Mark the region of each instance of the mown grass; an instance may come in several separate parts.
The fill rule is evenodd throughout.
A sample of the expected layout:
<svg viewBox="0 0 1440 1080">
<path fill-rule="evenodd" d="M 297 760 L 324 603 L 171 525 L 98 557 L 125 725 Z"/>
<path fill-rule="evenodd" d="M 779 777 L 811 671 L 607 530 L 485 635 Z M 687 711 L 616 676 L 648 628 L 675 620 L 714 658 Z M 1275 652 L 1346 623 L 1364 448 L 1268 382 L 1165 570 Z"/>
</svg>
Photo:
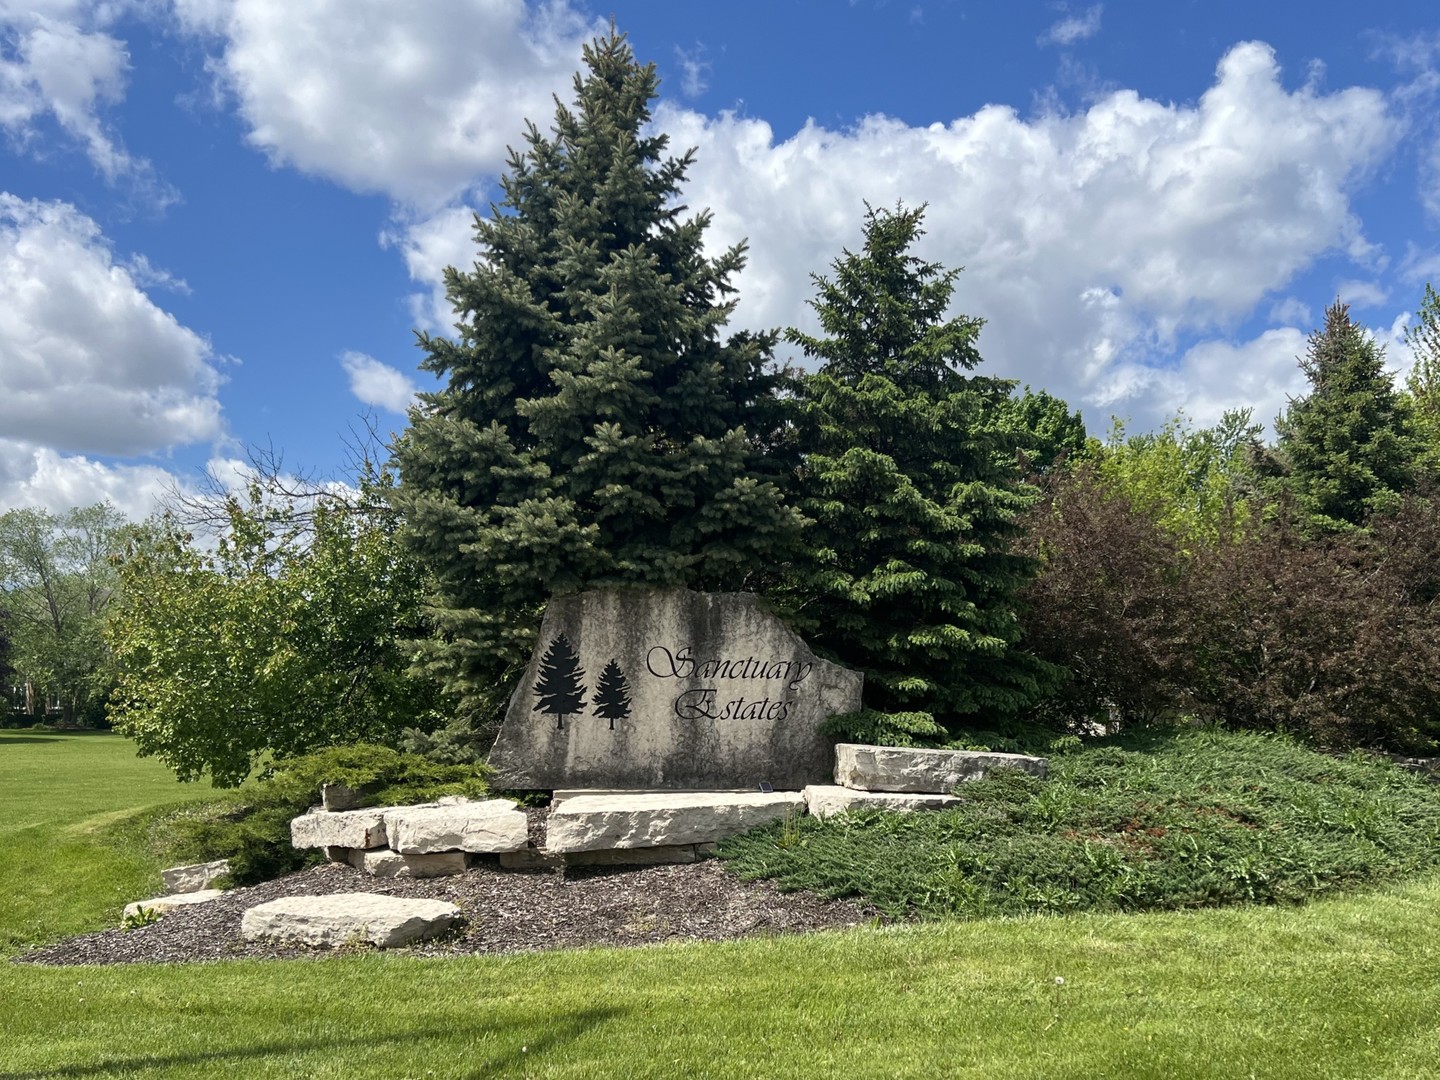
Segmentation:
<svg viewBox="0 0 1440 1080">
<path fill-rule="evenodd" d="M 1334 891 L 1390 881 L 1440 868 L 1440 787 L 1372 756 L 1330 757 L 1274 737 L 1202 729 L 1136 736 L 1054 755 L 1046 781 L 1016 772 L 960 787 L 961 805 L 941 812 L 909 815 L 854 813 L 823 822 L 808 818 L 734 839 L 721 847 L 732 869 L 749 878 L 770 877 L 791 888 L 809 888 L 829 896 L 863 895 L 890 913 L 980 917 L 1041 912 L 1158 910 L 1252 902 L 1299 902 Z"/>
<path fill-rule="evenodd" d="M 160 887 L 157 861 L 147 842 L 142 819 L 145 812 L 214 794 L 208 784 L 181 785 L 158 761 L 137 758 L 132 743 L 110 733 L 78 734 L 0 731 L 0 923 L 0 957 L 27 945 L 115 923 L 125 902 L 156 894 Z"/>
<path fill-rule="evenodd" d="M 1440 1054 L 1440 939 L 1434 932 L 1440 877 L 1434 876 L 1304 906 L 1250 906 L 1144 915 L 1100 914 L 943 921 L 797 938 L 760 938 L 737 943 L 438 960 L 354 953 L 316 960 L 62 969 L 1 963 L 0 1077 L 593 1077 L 870 1077 L 1432 1077 Z M 88 768 L 60 768 L 73 743 L 32 744 L 30 792 L 47 798 L 50 810 L 21 829 L 84 835 L 104 845 L 99 819 L 190 794 L 147 773 L 123 742 L 102 740 Z M 109 924 L 111 910 L 92 892 L 50 888 L 63 923 Z M 0 877 L 0 926 L 11 932 L 16 880 Z M 15 775 L 17 759 L 8 759 L 0 783 Z M 99 784 L 104 793 L 68 790 Z"/>
</svg>

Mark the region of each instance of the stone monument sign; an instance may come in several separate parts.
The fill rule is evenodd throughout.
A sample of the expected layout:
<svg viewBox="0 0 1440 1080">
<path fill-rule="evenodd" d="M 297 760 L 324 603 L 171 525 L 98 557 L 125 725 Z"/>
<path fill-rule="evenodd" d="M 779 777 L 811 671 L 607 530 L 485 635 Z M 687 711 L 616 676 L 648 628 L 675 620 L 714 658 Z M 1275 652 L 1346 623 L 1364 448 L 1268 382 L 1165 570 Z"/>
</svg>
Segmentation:
<svg viewBox="0 0 1440 1080">
<path fill-rule="evenodd" d="M 798 637 L 747 593 L 700 593 L 682 589 L 615 588 L 553 598 L 545 612 L 535 653 L 512 699 L 490 758 L 495 787 L 519 789 L 594 788 L 697 789 L 755 788 L 767 783 L 778 789 L 798 789 L 810 783 L 828 783 L 833 771 L 833 742 L 817 730 L 828 716 L 860 709 L 863 675 L 817 658 Z"/>
</svg>

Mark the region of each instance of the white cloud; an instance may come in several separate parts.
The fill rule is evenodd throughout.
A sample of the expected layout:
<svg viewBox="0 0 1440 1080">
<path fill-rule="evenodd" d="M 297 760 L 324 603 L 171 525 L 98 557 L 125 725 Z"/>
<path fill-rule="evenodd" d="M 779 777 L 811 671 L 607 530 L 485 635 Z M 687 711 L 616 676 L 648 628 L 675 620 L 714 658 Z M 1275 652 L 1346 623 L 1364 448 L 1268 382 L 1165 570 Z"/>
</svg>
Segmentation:
<svg viewBox="0 0 1440 1080">
<path fill-rule="evenodd" d="M 709 62 L 703 59 L 705 50 L 703 45 L 698 45 L 692 50 L 685 50 L 676 45 L 675 50 L 676 61 L 682 71 L 681 92 L 685 97 L 694 98 L 702 94 L 708 86 L 707 77 L 711 66 Z"/>
<path fill-rule="evenodd" d="M 143 293 L 129 269 L 115 262 L 95 222 L 67 203 L 27 201 L 0 191 L 0 429 L 8 439 L 74 453 L 130 455 L 218 438 L 223 429 L 217 392 L 220 382 L 209 343 L 157 306 Z"/>
<path fill-rule="evenodd" d="M 1056 22 L 1039 39 L 1038 43 L 1042 45 L 1053 44 L 1067 46 L 1094 36 L 1100 29 L 1103 5 L 1097 4 L 1088 8 L 1081 14 L 1068 16 Z"/>
<path fill-rule="evenodd" d="M 122 100 L 130 61 L 125 44 L 106 31 L 129 3 L 97 3 L 86 0 L 51 0 L 47 2 L 0 3 L 0 125 L 20 146 L 31 144 L 38 138 L 37 123 L 48 115 L 83 146 L 92 162 L 110 182 L 125 177 L 139 182 L 161 203 L 172 200 L 174 195 L 155 182 L 149 163 L 131 156 L 101 118 L 103 109 Z"/>
<path fill-rule="evenodd" d="M 399 201 L 432 210 L 460 196 L 469 186 L 498 172 L 506 160 L 508 144 L 520 142 L 527 116 L 543 125 L 553 114 L 552 92 L 563 92 L 579 64 L 581 45 L 604 26 L 560 0 L 529 9 L 523 0 L 479 0 L 442 4 L 362 0 L 174 0 L 182 25 L 195 32 L 219 35 L 223 47 L 214 69 L 235 97 L 250 131 L 249 140 L 274 162 L 328 178 L 354 190 L 384 193 Z"/>
<path fill-rule="evenodd" d="M 1227 409 L 1250 407 L 1253 411 L 1253 420 L 1271 430 L 1274 418 L 1284 409 L 1289 399 L 1306 392 L 1307 383 L 1297 361 L 1305 351 L 1308 335 L 1297 329 L 1288 327 L 1268 330 L 1255 339 L 1238 343 L 1220 340 L 1206 341 L 1186 351 L 1177 367 L 1170 369 L 1139 368 L 1146 390 L 1133 401 L 1147 415 L 1173 414 L 1180 408 L 1201 427 L 1217 423 Z"/>
<path fill-rule="evenodd" d="M 1314 319 L 1311 307 L 1299 299 L 1293 296 L 1288 296 L 1272 305 L 1269 314 L 1269 321 L 1278 324 L 1307 326 L 1313 325 Z"/>
<path fill-rule="evenodd" d="M 341 364 L 349 378 L 350 390 L 361 403 L 404 414 L 414 400 L 419 387 L 404 373 L 368 355 L 357 352 L 345 352 L 341 358 Z"/>
<path fill-rule="evenodd" d="M 51 448 L 0 438 L 0 512 L 17 508 L 35 508 L 61 512 L 70 508 L 108 501 L 131 520 L 140 520 L 155 512 L 168 492 L 177 485 L 176 476 L 156 465 L 108 465 L 81 455 L 61 455 Z"/>
<path fill-rule="evenodd" d="M 714 119 L 665 105 L 656 116 L 676 147 L 698 147 L 684 201 L 716 213 L 708 242 L 718 248 L 749 236 L 752 262 L 741 278 L 737 323 L 750 327 L 780 326 L 806 316 L 810 272 L 825 268 L 844 246 L 857 246 L 864 204 L 929 203 L 921 255 L 968 269 L 957 281 L 956 308 L 990 320 L 980 342 L 989 371 L 1045 387 L 1078 405 L 1127 412 L 1142 426 L 1157 424 L 1180 402 L 1156 399 L 1155 386 L 1186 399 L 1204 370 L 1172 356 L 1179 342 L 1234 327 L 1326 252 L 1340 251 L 1363 260 L 1373 254 L 1350 207 L 1349 192 L 1393 147 L 1400 128 L 1381 93 L 1363 88 L 1324 94 L 1312 86 L 1286 90 L 1273 53 L 1263 44 L 1246 42 L 1221 58 L 1214 83 L 1195 105 L 1162 104 L 1127 90 L 1110 93 L 1081 113 L 1021 119 L 1014 110 L 993 105 L 944 125 L 917 128 L 877 115 L 842 133 L 811 124 L 781 143 L 764 121 L 726 114 Z"/>
<path fill-rule="evenodd" d="M 473 239 L 475 212 L 469 205 L 452 205 L 428 214 L 406 216 L 393 228 L 381 234 L 382 245 L 399 249 L 412 280 L 427 286 L 427 291 L 410 296 L 411 314 L 420 329 L 433 333 L 448 333 L 454 324 L 454 313 L 445 294 L 443 272 L 449 265 L 467 271 L 478 257 L 478 250 Z"/>
<path fill-rule="evenodd" d="M 1378 282 L 1353 279 L 1338 281 L 1336 288 L 1339 298 L 1356 310 L 1379 307 L 1389 299 L 1388 293 Z"/>
</svg>

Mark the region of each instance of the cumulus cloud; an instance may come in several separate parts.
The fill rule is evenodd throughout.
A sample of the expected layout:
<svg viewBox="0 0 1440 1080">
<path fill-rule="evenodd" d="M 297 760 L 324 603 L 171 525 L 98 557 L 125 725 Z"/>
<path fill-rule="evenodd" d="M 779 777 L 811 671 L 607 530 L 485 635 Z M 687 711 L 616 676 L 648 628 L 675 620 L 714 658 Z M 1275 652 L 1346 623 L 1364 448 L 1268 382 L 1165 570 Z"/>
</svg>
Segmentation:
<svg viewBox="0 0 1440 1080">
<path fill-rule="evenodd" d="M 1378 282 L 1370 280 L 1346 279 L 1339 282 L 1336 287 L 1339 298 L 1356 310 L 1375 308 L 1387 302 L 1389 294 Z"/>
<path fill-rule="evenodd" d="M 403 414 L 413 402 L 419 387 L 404 373 L 366 354 L 352 351 L 342 354 L 341 364 L 349 379 L 350 388 L 355 397 L 364 404 Z"/>
<path fill-rule="evenodd" d="M 564 90 L 578 64 L 582 45 L 604 26 L 560 0 L 529 7 L 521 0 L 471 0 L 467 3 L 396 3 L 378 0 L 175 0 L 175 11 L 186 29 L 218 38 L 221 50 L 214 67 L 250 129 L 248 139 L 274 162 L 328 178 L 356 191 L 383 193 L 401 202 L 432 209 L 460 196 L 469 186 L 503 168 L 508 145 L 519 141 L 527 116 L 543 125 L 553 113 L 552 93 Z"/>
<path fill-rule="evenodd" d="M 115 261 L 95 222 L 67 203 L 27 201 L 0 192 L 0 428 L 7 438 L 74 454 L 131 455 L 214 439 L 223 432 L 217 391 L 221 381 L 209 343 L 156 306 L 140 288 L 130 270 Z"/>
<path fill-rule="evenodd" d="M 22 147 L 33 143 L 38 137 L 37 124 L 47 116 L 83 146 L 90 160 L 110 182 L 123 177 L 141 181 L 158 201 L 166 202 L 174 196 L 155 183 L 149 163 L 130 155 L 102 117 L 103 110 L 123 99 L 130 59 L 124 43 L 108 32 L 111 24 L 129 3 L 96 3 L 89 0 L 0 0 L 0 127 Z"/>
<path fill-rule="evenodd" d="M 1067 46 L 1094 36 L 1100 29 L 1103 5 L 1098 4 L 1087 8 L 1084 12 L 1077 15 L 1069 15 L 1054 23 L 1039 39 L 1039 44 Z"/>
<path fill-rule="evenodd" d="M 427 286 L 427 291 L 410 296 L 410 313 L 420 329 L 433 333 L 447 333 L 452 327 L 454 315 L 443 286 L 443 273 L 446 267 L 470 269 L 478 254 L 473 237 L 476 210 L 467 205 L 451 205 L 427 214 L 405 214 L 393 228 L 382 233 L 381 242 L 400 251 L 412 280 Z"/>
<path fill-rule="evenodd" d="M 63 455 L 50 448 L 9 439 L 0 439 L 0 512 L 17 508 L 37 508 L 59 513 L 73 507 L 108 501 L 130 519 L 140 520 L 157 511 L 165 497 L 177 484 L 177 478 L 162 467 L 150 464 L 107 464 L 83 455 Z"/>
<path fill-rule="evenodd" d="M 704 57 L 704 45 L 698 45 L 693 49 L 688 51 L 676 46 L 675 51 L 676 61 L 681 70 L 681 92 L 685 97 L 694 98 L 702 94 L 708 86 L 708 75 L 711 65 Z"/>
<path fill-rule="evenodd" d="M 1213 85 L 1192 105 L 1164 104 L 1125 89 L 1106 95 L 1083 112 L 1022 118 L 1012 109 L 992 105 L 952 122 L 919 128 L 877 115 L 844 132 L 810 124 L 781 142 L 763 120 L 726 114 L 713 118 L 665 105 L 656 116 L 677 147 L 698 147 L 685 202 L 715 211 L 710 240 L 717 248 L 749 236 L 752 258 L 740 281 L 739 324 L 764 328 L 803 319 L 811 289 L 807 274 L 826 268 L 842 247 L 858 245 L 863 204 L 929 203 L 920 255 L 967 268 L 957 283 L 956 308 L 990 320 L 981 341 L 989 370 L 1048 388 L 1079 405 L 1127 414 L 1143 426 L 1159 423 L 1208 370 L 1175 355 L 1176 345 L 1235 327 L 1323 254 L 1337 250 L 1361 261 L 1372 256 L 1348 194 L 1394 146 L 1400 128 L 1381 93 L 1358 87 L 1324 95 L 1311 85 L 1287 91 L 1271 49 L 1246 42 L 1221 58 Z M 1236 363 L 1259 362 L 1259 346 L 1234 355 Z"/>
</svg>

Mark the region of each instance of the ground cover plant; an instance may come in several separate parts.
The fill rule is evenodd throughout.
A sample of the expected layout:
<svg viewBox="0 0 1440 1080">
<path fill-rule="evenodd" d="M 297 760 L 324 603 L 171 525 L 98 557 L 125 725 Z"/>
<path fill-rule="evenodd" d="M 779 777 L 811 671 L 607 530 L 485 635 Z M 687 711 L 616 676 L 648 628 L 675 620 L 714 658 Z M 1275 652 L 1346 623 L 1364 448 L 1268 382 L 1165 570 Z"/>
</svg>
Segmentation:
<svg viewBox="0 0 1440 1080">
<path fill-rule="evenodd" d="M 1440 787 L 1369 755 L 1328 756 L 1275 737 L 1206 728 L 1119 737 L 1053 755 L 1046 781 L 1013 771 L 958 788 L 959 807 L 926 814 L 857 813 L 823 822 L 809 818 L 728 840 L 721 850 L 738 873 L 832 896 L 861 895 L 889 913 L 978 917 L 1036 912 L 1159 910 L 1252 902 L 1285 903 L 1440 868 Z"/>
</svg>

